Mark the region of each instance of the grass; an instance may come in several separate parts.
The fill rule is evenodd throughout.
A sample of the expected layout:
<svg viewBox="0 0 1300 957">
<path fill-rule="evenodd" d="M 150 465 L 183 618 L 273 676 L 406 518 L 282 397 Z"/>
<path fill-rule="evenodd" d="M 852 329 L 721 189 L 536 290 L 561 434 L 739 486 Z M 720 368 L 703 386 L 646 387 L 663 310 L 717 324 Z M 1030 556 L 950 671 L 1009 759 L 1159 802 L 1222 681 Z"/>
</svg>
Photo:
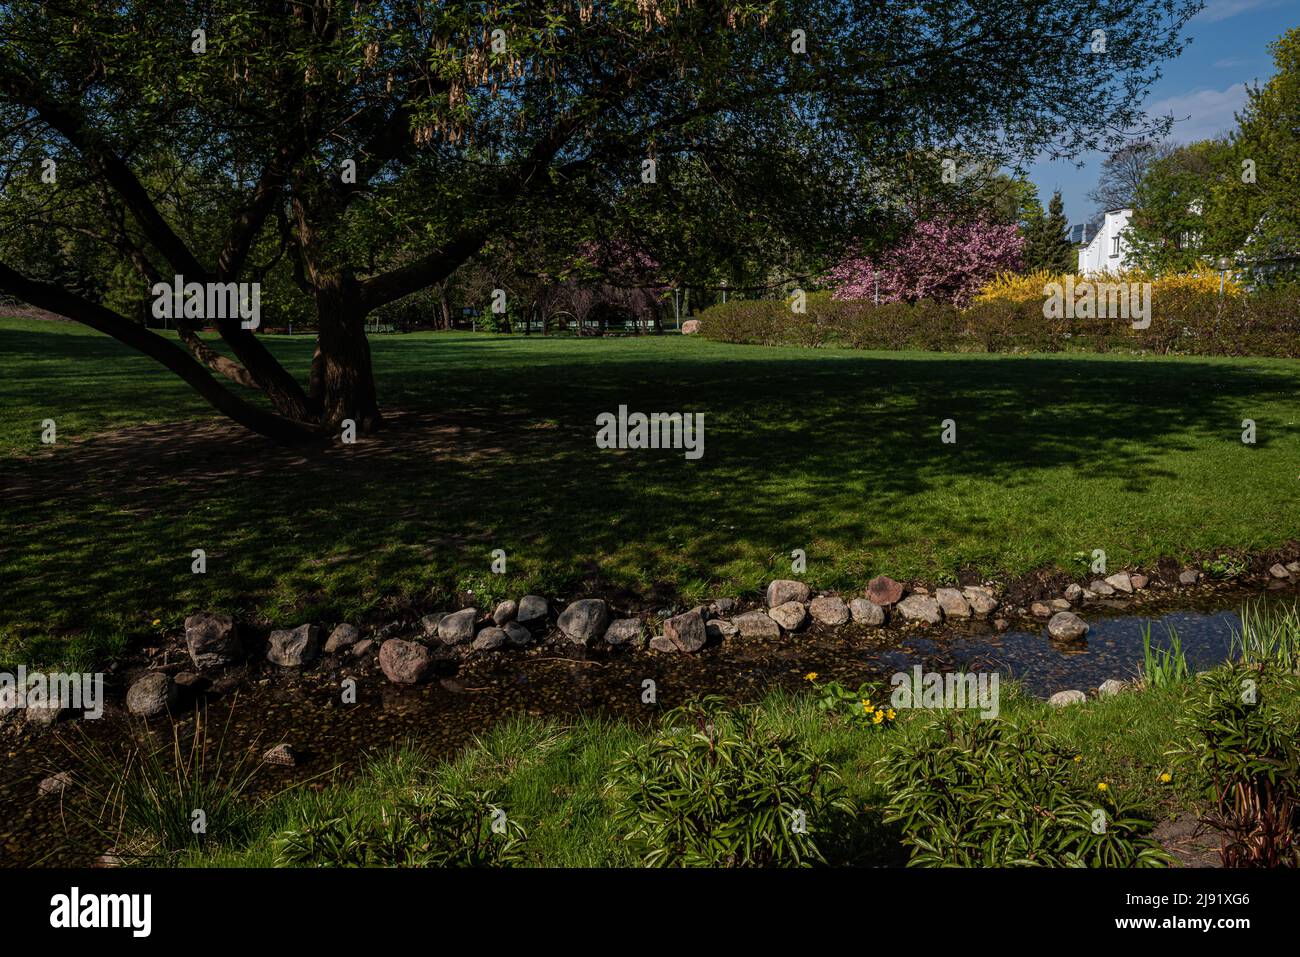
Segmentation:
<svg viewBox="0 0 1300 957">
<path fill-rule="evenodd" d="M 1300 365 L 1290 361 L 1090 355 L 994 356 L 732 346 L 679 336 L 601 340 L 450 334 L 375 337 L 373 348 L 381 401 L 392 421 L 378 439 L 322 452 L 283 450 L 235 430 L 199 428 L 216 420 L 182 383 L 109 339 L 70 324 L 0 319 L 0 448 L 5 449 L 0 568 L 7 598 L 0 606 L 0 660 L 52 665 L 64 654 L 109 655 L 158 617 L 169 630 L 197 608 L 223 609 L 256 621 L 340 620 L 386 611 L 399 602 L 446 608 L 470 590 L 480 603 L 526 591 L 562 596 L 593 590 L 695 601 L 713 594 L 756 595 L 769 578 L 790 575 L 790 551 L 805 549 L 809 584 L 851 591 L 876 573 L 949 581 L 962 568 L 1009 576 L 1044 566 L 1068 567 L 1077 553 L 1103 547 L 1113 568 L 1219 550 L 1257 550 L 1284 544 L 1300 523 Z M 695 463 L 672 451 L 600 451 L 595 448 L 596 416 L 624 404 L 634 411 L 703 411 L 706 455 Z M 266 337 L 268 347 L 296 373 L 305 374 L 313 345 L 309 337 Z M 42 419 L 56 419 L 60 443 L 51 451 L 38 441 Z M 491 552 L 500 547 L 508 554 L 507 575 L 491 574 Z M 1243 418 L 1257 422 L 1258 444 L 1239 441 Z M 207 552 L 207 575 L 190 573 L 194 548 Z M 957 422 L 957 444 L 940 443 L 941 421 Z"/>
<path fill-rule="evenodd" d="M 518 716 L 507 720 L 451 761 L 434 761 L 414 744 L 371 758 L 356 775 L 319 791 L 295 790 L 261 807 L 239 840 L 188 851 L 169 861 L 185 866 L 267 867 L 277 865 L 276 838 L 285 830 L 350 815 L 380 815 L 411 793 L 436 783 L 463 791 L 492 791 L 507 814 L 527 831 L 525 858 L 528 864 L 552 867 L 637 866 L 613 824 L 609 775 L 615 759 L 649 734 L 623 723 L 586 718 L 569 725 Z M 1175 719 L 1184 707 L 1185 688 L 1151 689 L 1055 710 L 1004 685 L 1001 720 L 1035 721 L 1081 755 L 1075 771 L 1078 789 L 1087 794 L 1103 781 L 1128 804 L 1152 810 L 1156 819 L 1171 818 L 1191 810 L 1198 795 L 1194 783 L 1175 773 L 1167 784 L 1159 779 L 1172 768 L 1167 753 L 1175 743 Z M 851 800 L 864 810 L 879 810 L 887 800 L 873 767 L 892 740 L 921 737 L 936 713 L 906 710 L 888 731 L 873 731 L 818 711 L 814 696 L 772 692 L 758 705 L 762 727 L 788 735 L 839 769 Z M 867 855 L 860 864 L 901 864 L 907 861 L 895 835 L 885 829 L 857 842 Z M 867 813 L 863 822 L 878 822 L 878 815 Z"/>
</svg>

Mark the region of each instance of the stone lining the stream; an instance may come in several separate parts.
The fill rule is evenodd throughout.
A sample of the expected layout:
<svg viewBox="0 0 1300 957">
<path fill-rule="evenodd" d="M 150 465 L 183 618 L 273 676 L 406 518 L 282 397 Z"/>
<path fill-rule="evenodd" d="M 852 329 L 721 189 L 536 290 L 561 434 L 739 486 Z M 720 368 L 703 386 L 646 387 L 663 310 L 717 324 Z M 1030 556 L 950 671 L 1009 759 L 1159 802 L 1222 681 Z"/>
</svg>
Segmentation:
<svg viewBox="0 0 1300 957">
<path fill-rule="evenodd" d="M 674 614 L 672 608 L 651 616 L 619 615 L 604 598 L 580 598 L 563 605 L 536 594 L 502 601 L 489 611 L 471 607 L 429 614 L 412 623 L 397 621 L 366 628 L 345 622 L 335 625 L 320 654 L 321 628 L 312 623 L 271 630 L 264 654 L 272 677 L 313 666 L 337 669 L 341 661 L 375 657 L 386 680 L 403 686 L 456 674 L 460 661 L 479 655 L 505 655 L 540 642 L 569 642 L 587 649 L 598 645 L 663 655 L 692 654 L 718 642 L 794 638 L 812 624 L 825 631 L 895 629 L 924 631 L 950 621 L 989 620 L 999 633 L 1010 629 L 1013 620 L 1046 622 L 1045 637 L 1066 644 L 1083 641 L 1090 627 L 1078 613 L 1092 604 L 1134 599 L 1153 586 L 1171 593 L 1189 589 L 1202 579 L 1200 571 L 1189 567 L 1160 579 L 1139 571 L 1123 570 L 1084 584 L 1070 581 L 1057 596 L 1031 601 L 1028 608 L 1006 601 L 1006 591 L 994 582 L 956 587 L 901 582 L 883 575 L 872 578 L 860 595 L 847 599 L 833 592 L 815 594 L 805 582 L 776 578 L 765 589 L 763 607 L 747 609 L 734 599 L 724 598 Z M 185 648 L 191 669 L 145 667 L 128 683 L 125 698 L 129 713 L 144 717 L 174 711 L 210 689 L 219 694 L 240 684 L 231 672 L 258 655 L 245 629 L 229 615 L 197 611 L 185 620 Z M 1258 578 L 1278 584 L 1300 582 L 1300 561 L 1277 562 Z M 28 708 L 28 723 L 49 723 L 47 715 Z M 220 670 L 228 673 L 214 682 L 207 676 Z M 16 713 L 17 709 L 0 709 L 0 719 Z M 55 720 L 77 715 L 64 711 Z"/>
</svg>

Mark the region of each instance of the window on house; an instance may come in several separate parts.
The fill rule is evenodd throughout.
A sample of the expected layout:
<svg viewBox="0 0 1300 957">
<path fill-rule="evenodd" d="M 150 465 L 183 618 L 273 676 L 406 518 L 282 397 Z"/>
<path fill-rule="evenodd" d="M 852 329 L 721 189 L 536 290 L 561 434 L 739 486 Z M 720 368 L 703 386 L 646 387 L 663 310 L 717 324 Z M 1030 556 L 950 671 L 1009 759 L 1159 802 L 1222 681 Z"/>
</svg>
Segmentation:
<svg viewBox="0 0 1300 957">
<path fill-rule="evenodd" d="M 1111 238 L 1111 247 L 1110 258 L 1118 258 L 1120 254 L 1120 236 L 1115 236 Z"/>
</svg>

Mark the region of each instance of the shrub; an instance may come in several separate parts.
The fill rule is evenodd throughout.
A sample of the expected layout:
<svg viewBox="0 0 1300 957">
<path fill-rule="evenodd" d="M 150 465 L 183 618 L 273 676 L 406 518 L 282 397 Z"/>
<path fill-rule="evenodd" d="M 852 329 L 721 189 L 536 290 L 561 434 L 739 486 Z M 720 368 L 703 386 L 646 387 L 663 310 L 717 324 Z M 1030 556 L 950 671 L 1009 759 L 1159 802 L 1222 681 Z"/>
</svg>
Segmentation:
<svg viewBox="0 0 1300 957">
<path fill-rule="evenodd" d="M 1152 823 L 1127 809 L 1104 782 L 1089 800 L 1074 791 L 1073 754 L 1040 730 L 1001 719 L 987 721 L 971 715 L 944 714 L 919 737 L 894 741 L 877 764 L 879 781 L 891 796 L 885 808 L 885 823 L 901 823 L 912 866 L 1092 866 L 1101 867 L 1162 866 L 1172 859 L 1146 834 Z"/>
<path fill-rule="evenodd" d="M 853 254 L 834 267 L 826 278 L 836 286 L 835 299 L 869 299 L 885 303 L 912 302 L 929 299 L 960 305 L 966 304 L 986 280 L 1000 270 L 1017 269 L 1021 262 L 1024 240 L 1016 226 L 979 221 L 963 222 L 948 218 L 918 221 L 899 244 L 870 257 Z"/>
<path fill-rule="evenodd" d="M 1220 854 L 1223 867 L 1258 867 L 1298 866 L 1300 857 L 1300 720 L 1288 719 L 1270 699 L 1276 695 L 1295 696 L 1299 690 L 1293 677 L 1240 662 L 1200 676 L 1195 685 L 1195 697 L 1178 726 L 1191 736 L 1188 745 L 1174 755 L 1203 779 L 1211 805 L 1201 822 L 1220 835 Z"/>
<path fill-rule="evenodd" d="M 521 825 L 503 815 L 498 817 L 493 792 L 455 789 L 442 785 L 409 788 L 393 804 L 349 809 L 345 814 L 321 821 L 304 810 L 297 824 L 282 831 L 276 839 L 277 864 L 284 866 L 353 867 L 394 866 L 419 867 L 503 867 L 521 863 L 526 835 Z"/>
<path fill-rule="evenodd" d="M 1196 270 L 1185 273 L 1168 273 L 1157 276 L 1140 270 L 1130 270 L 1123 273 L 1090 276 L 1087 281 L 1103 282 L 1151 282 L 1153 302 L 1178 292 L 1218 298 L 1220 291 L 1220 276 L 1213 265 L 1204 262 Z M 1052 282 L 1064 285 L 1068 274 L 1054 272 L 1047 270 L 1038 270 L 1024 274 L 1000 272 L 981 287 L 974 297 L 975 302 L 1013 301 L 1020 302 L 1043 301 L 1045 286 Z M 1245 294 L 1245 289 L 1230 275 L 1224 282 L 1223 295 L 1236 298 Z M 1076 275 L 1074 279 L 1076 285 L 1086 279 Z"/>
<path fill-rule="evenodd" d="M 814 347 L 833 346 L 877 350 L 938 350 L 954 352 L 1030 352 L 1140 350 L 1165 354 L 1300 357 L 1300 294 L 1285 288 L 1252 294 L 1220 297 L 1190 284 L 1172 283 L 1153 293 L 1151 324 L 1147 329 L 1135 330 L 1127 320 L 1107 318 L 1047 318 L 1040 284 L 1033 299 L 1018 299 L 1011 295 L 983 298 L 964 309 L 931 301 L 886 303 L 877 306 L 870 302 L 809 300 L 805 313 L 794 313 L 786 303 L 767 300 L 734 301 L 708 309 L 699 315 L 703 337 L 733 343 Z"/>
<path fill-rule="evenodd" d="M 735 867 L 802 866 L 826 861 L 828 848 L 844 838 L 853 811 L 834 768 L 805 749 L 794 738 L 762 730 L 756 708 L 728 708 L 719 698 L 705 698 L 665 714 L 661 730 L 643 745 L 623 755 L 614 765 L 607 791 L 616 806 L 614 821 L 626 829 L 626 842 L 647 866 L 718 866 Z"/>
</svg>

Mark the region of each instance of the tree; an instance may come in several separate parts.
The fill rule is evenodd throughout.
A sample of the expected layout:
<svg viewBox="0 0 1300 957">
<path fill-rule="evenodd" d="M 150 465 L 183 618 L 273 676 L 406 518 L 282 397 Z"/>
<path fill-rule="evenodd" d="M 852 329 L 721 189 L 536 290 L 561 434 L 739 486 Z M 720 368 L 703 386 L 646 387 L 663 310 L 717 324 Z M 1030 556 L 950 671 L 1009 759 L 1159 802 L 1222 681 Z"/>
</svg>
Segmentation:
<svg viewBox="0 0 1300 957">
<path fill-rule="evenodd" d="M 1031 270 L 1045 270 L 1055 273 L 1074 272 L 1077 267 L 1077 256 L 1068 236 L 1069 224 L 1065 217 L 1062 196 L 1058 189 L 1049 202 L 1047 213 L 1030 219 L 1024 230 L 1025 242 L 1023 257 L 1024 268 Z"/>
<path fill-rule="evenodd" d="M 159 279 L 216 284 L 246 282 L 281 256 L 314 314 L 318 345 L 305 388 L 236 318 L 211 316 L 230 355 L 213 349 L 182 322 L 182 348 L 87 293 L 47 276 L 0 238 L 0 290 L 114 336 L 184 378 L 216 408 L 252 429 L 286 440 L 332 433 L 347 418 L 365 432 L 382 424 L 364 321 L 373 311 L 440 284 L 485 247 L 522 231 L 593 230 L 603 214 L 652 207 L 661 233 L 676 218 L 707 238 L 713 213 L 801 256 L 841 247 L 850 234 L 868 238 L 896 207 L 877 184 L 902 156 L 980 154 L 993 164 L 1019 165 L 1035 155 L 1067 156 L 1106 145 L 1112 131 L 1142 123 L 1141 101 L 1164 61 L 1181 52 L 1180 31 L 1199 1 L 985 0 L 965 9 L 939 4 L 883 6 L 877 0 L 762 2 L 563 2 L 508 4 L 303 0 L 123 0 L 116 3 L 3 0 L 0 11 L 0 183 L 31 176 L 49 158 L 58 164 L 56 204 L 0 203 L 0 237 L 33 230 L 90 233 L 102 252 L 135 270 L 142 299 Z M 264 393 L 271 409 L 246 399 L 243 387 Z M 1105 35 L 1105 54 L 1088 52 L 1099 30 Z M 702 185 L 679 190 L 678 172 Z"/>
<path fill-rule="evenodd" d="M 1137 200 L 1138 190 L 1151 164 L 1168 157 L 1176 150 L 1172 143 L 1148 140 L 1138 140 L 1110 153 L 1102 163 L 1097 187 L 1087 195 L 1097 206 L 1099 215 L 1110 211 L 1133 207 Z"/>
<path fill-rule="evenodd" d="M 1300 256 L 1300 131 L 1300 26 L 1290 30 L 1271 45 L 1276 74 L 1262 87 L 1248 89 L 1248 103 L 1238 118 L 1239 126 L 1232 140 L 1231 175 L 1226 177 L 1223 203 L 1213 211 L 1212 224 L 1226 246 L 1241 250 L 1248 258 L 1265 259 Z M 1289 275 L 1300 273 L 1300 264 L 1292 261 Z"/>
<path fill-rule="evenodd" d="M 960 222 L 949 219 L 919 221 L 901 244 L 873 257 L 852 255 L 831 270 L 827 278 L 835 287 L 833 299 L 874 299 L 877 295 L 881 302 L 915 301 L 930 299 L 961 305 L 966 305 L 983 284 L 1000 272 L 1016 271 L 1021 268 L 1024 239 L 1015 225 L 990 223 L 986 221 Z"/>
<path fill-rule="evenodd" d="M 1206 140 L 1178 147 L 1168 156 L 1150 164 L 1139 186 L 1127 235 L 1134 265 L 1157 273 L 1186 271 L 1194 268 L 1199 261 L 1229 254 L 1236 241 L 1211 227 L 1225 202 L 1225 188 L 1233 175 L 1232 152 L 1227 140 Z"/>
</svg>

